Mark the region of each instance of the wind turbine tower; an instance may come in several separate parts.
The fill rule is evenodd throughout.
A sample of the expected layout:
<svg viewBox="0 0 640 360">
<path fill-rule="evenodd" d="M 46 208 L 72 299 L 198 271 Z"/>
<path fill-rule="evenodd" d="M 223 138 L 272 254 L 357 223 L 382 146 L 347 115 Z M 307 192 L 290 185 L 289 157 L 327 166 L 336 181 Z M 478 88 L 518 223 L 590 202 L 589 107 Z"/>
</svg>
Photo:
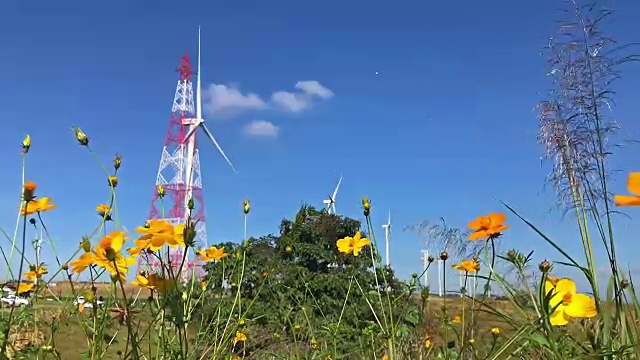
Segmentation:
<svg viewBox="0 0 640 360">
<path fill-rule="evenodd" d="M 333 195 L 329 194 L 329 199 L 324 200 L 323 202 L 326 206 L 327 212 L 330 214 L 337 215 L 336 210 L 336 200 L 338 191 L 342 180 L 343 180 L 343 176 L 341 175 L 336 187 L 333 193 Z"/>
<path fill-rule="evenodd" d="M 382 225 L 385 231 L 385 249 L 386 265 L 389 266 L 390 264 L 389 243 L 389 239 L 391 235 L 391 227 L 392 227 L 390 219 L 390 211 L 389 209 L 388 221 L 386 224 Z"/>
<path fill-rule="evenodd" d="M 428 261 L 429 255 L 429 251 L 425 249 L 421 250 L 423 254 L 421 258 L 421 259 L 423 263 L 423 286 L 426 287 L 428 286 L 428 265 L 429 267 Z"/>
<path fill-rule="evenodd" d="M 185 223 L 190 214 L 196 230 L 196 247 L 207 247 L 207 237 L 202 188 L 200 160 L 199 155 L 197 129 L 200 128 L 235 172 L 234 167 L 206 125 L 202 116 L 200 29 L 198 29 L 198 45 L 196 97 L 194 102 L 191 60 L 187 51 L 182 58 L 177 70 L 179 75 L 174 98 L 171 115 L 159 166 L 149 219 L 163 219 L 175 225 Z M 192 256 L 187 256 L 182 267 L 182 273 L 178 274 L 184 254 L 182 248 L 170 249 L 161 255 L 166 269 L 170 267 L 176 276 L 186 280 L 195 271 L 197 276 L 202 275 L 201 263 Z M 163 269 L 157 258 L 149 254 L 141 255 L 138 265 L 138 272 L 142 271 L 162 273 Z M 160 184 L 164 190 L 164 197 L 161 197 L 157 190 Z M 190 211 L 188 203 L 193 198 L 194 208 Z"/>
</svg>

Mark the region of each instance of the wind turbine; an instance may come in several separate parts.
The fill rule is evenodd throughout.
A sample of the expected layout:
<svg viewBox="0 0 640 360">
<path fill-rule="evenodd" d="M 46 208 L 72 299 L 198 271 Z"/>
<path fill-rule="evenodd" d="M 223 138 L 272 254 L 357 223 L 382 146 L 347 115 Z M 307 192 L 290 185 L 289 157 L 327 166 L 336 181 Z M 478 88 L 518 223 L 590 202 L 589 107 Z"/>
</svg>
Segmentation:
<svg viewBox="0 0 640 360">
<path fill-rule="evenodd" d="M 385 231 L 385 247 L 386 265 L 389 266 L 390 264 L 389 243 L 389 238 L 391 235 L 391 227 L 392 227 L 390 219 L 390 209 L 389 211 L 388 220 L 387 224 L 382 225 Z"/>
<path fill-rule="evenodd" d="M 198 39 L 198 56 L 197 73 L 196 96 L 196 111 L 195 118 L 188 119 L 184 119 L 183 122 L 185 125 L 189 125 L 189 130 L 186 135 L 184 140 L 187 144 L 187 161 L 186 168 L 187 172 L 186 185 L 188 190 L 187 192 L 185 201 L 188 203 L 192 195 L 192 186 L 194 167 L 194 157 L 196 149 L 195 138 L 192 136 L 198 128 L 202 129 L 206 135 L 211 141 L 229 165 L 230 165 L 234 172 L 237 172 L 235 168 L 219 144 L 206 125 L 202 116 L 201 73 L 201 43 L 200 28 L 199 26 Z"/>
<path fill-rule="evenodd" d="M 333 193 L 333 195 L 329 195 L 329 199 L 323 201 L 324 204 L 326 204 L 328 213 L 336 215 L 336 199 L 339 188 L 342 180 L 343 180 L 342 174 Z"/>
<path fill-rule="evenodd" d="M 428 269 L 429 263 L 428 265 L 429 251 L 426 249 L 422 249 L 421 251 L 423 254 L 421 258 L 423 265 L 423 286 L 426 287 L 428 286 Z"/>
</svg>

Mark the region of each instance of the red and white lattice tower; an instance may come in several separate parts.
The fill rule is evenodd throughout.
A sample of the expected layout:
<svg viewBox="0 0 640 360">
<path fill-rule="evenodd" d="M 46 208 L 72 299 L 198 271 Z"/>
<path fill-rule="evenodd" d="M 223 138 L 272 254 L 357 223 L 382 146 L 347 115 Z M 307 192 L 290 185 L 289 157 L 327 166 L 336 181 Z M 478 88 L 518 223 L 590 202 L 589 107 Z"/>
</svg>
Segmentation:
<svg viewBox="0 0 640 360">
<path fill-rule="evenodd" d="M 163 219 L 175 225 L 185 223 L 189 214 L 188 203 L 192 198 L 195 206 L 191 213 L 191 220 L 195 223 L 196 237 L 196 247 L 207 247 L 207 239 L 199 155 L 197 144 L 197 128 L 201 128 L 222 154 L 229 164 L 233 167 L 202 119 L 202 108 L 200 78 L 200 33 L 198 39 L 198 60 L 196 98 L 194 103 L 191 62 L 187 51 L 181 59 L 181 65 L 177 68 L 179 75 L 168 130 L 163 148 L 150 212 L 149 219 Z M 183 248 L 170 248 L 169 251 L 162 249 L 166 272 L 169 265 L 177 277 L 186 279 L 195 271 L 199 278 L 202 274 L 201 263 L 190 253 L 182 265 L 183 253 Z M 162 267 L 155 254 L 141 254 L 138 264 L 138 274 L 142 271 L 162 273 Z M 160 199 L 157 193 L 157 185 L 162 185 L 165 191 L 164 199 Z M 181 263 L 183 272 L 178 274 Z"/>
</svg>

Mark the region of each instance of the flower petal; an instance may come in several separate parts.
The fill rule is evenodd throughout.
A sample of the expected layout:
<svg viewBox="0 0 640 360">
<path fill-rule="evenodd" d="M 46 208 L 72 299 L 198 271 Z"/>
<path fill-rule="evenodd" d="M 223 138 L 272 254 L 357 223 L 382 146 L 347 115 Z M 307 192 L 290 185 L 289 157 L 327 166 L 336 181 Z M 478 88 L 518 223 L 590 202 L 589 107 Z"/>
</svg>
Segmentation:
<svg viewBox="0 0 640 360">
<path fill-rule="evenodd" d="M 597 311 L 595 301 L 590 297 L 584 294 L 573 294 L 570 304 L 566 305 L 564 310 L 567 315 L 571 317 L 580 318 L 591 318 L 597 316 Z"/>
<path fill-rule="evenodd" d="M 506 215 L 503 213 L 499 213 L 493 212 L 488 215 L 492 227 L 503 224 L 506 220 Z"/>
<path fill-rule="evenodd" d="M 640 206 L 640 196 L 618 195 L 614 195 L 614 201 L 617 207 L 618 206 Z"/>
<path fill-rule="evenodd" d="M 550 320 L 551 325 L 556 326 L 563 326 L 568 324 L 569 320 L 567 316 L 564 311 L 563 306 L 561 306 L 552 314 L 549 320 Z"/>
<path fill-rule="evenodd" d="M 632 194 L 640 195 L 640 172 L 633 172 L 628 175 L 627 185 L 629 192 L 634 193 Z"/>
<path fill-rule="evenodd" d="M 560 293 L 561 295 L 559 296 L 564 296 L 564 294 L 568 293 L 572 295 L 575 295 L 577 291 L 576 284 L 571 279 L 567 278 L 563 278 L 558 281 L 556 285 L 556 292 Z"/>
</svg>

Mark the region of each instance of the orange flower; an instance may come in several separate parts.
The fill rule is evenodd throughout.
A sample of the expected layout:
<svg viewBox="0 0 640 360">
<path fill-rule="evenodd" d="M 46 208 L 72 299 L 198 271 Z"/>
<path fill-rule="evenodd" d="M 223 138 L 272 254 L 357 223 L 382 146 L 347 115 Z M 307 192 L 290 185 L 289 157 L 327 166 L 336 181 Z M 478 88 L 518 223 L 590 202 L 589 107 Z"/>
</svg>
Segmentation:
<svg viewBox="0 0 640 360">
<path fill-rule="evenodd" d="M 614 195 L 614 200 L 617 206 L 640 206 L 640 172 L 633 172 L 629 174 L 627 181 L 627 185 L 628 191 L 635 195 Z"/>
<path fill-rule="evenodd" d="M 480 265 L 477 261 L 471 260 L 462 260 L 460 264 L 456 264 L 452 265 L 453 268 L 460 271 L 464 271 L 468 273 L 474 273 L 480 270 Z"/>
<path fill-rule="evenodd" d="M 47 211 L 53 209 L 57 207 L 57 205 L 51 204 L 50 205 L 51 199 L 47 197 L 43 197 L 36 200 L 32 200 L 27 203 L 26 208 L 23 204 L 21 207 L 21 214 L 24 216 L 29 215 L 34 213 Z"/>
<path fill-rule="evenodd" d="M 452 323 L 457 324 L 461 322 L 461 317 L 460 315 L 456 315 L 452 320 Z"/>
<path fill-rule="evenodd" d="M 218 248 L 214 246 L 212 246 L 206 249 L 198 250 L 197 253 L 202 261 L 208 262 L 213 261 L 218 261 L 227 256 L 229 256 L 228 255 L 223 247 Z"/>
<path fill-rule="evenodd" d="M 481 239 L 496 238 L 502 234 L 500 232 L 510 227 L 504 224 L 507 216 L 503 213 L 497 213 L 493 212 L 486 216 L 478 216 L 475 220 L 470 222 L 467 226 L 474 231 L 469 236 L 469 240 L 473 241 Z"/>
</svg>

